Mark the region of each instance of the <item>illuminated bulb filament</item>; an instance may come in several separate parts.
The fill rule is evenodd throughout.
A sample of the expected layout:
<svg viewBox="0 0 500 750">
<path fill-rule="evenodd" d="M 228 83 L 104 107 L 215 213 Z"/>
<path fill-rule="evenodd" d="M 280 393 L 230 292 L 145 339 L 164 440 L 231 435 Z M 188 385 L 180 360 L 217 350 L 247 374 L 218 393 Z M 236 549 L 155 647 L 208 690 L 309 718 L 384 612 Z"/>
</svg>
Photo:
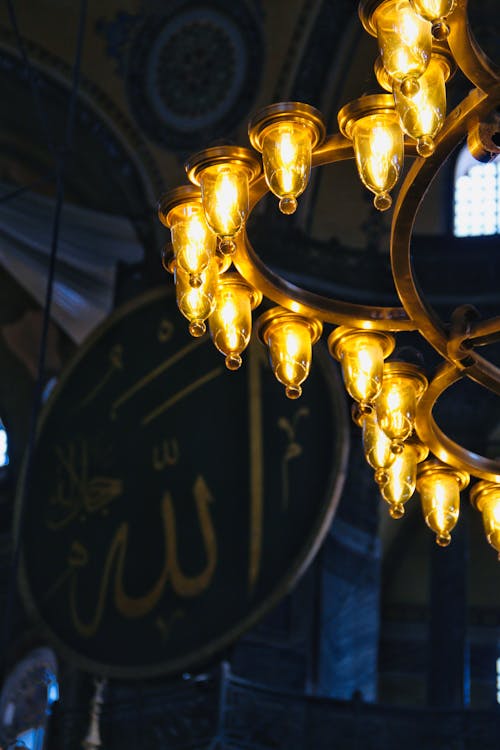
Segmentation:
<svg viewBox="0 0 500 750">
<path fill-rule="evenodd" d="M 222 235 L 229 235 L 232 231 L 233 218 L 238 206 L 238 188 L 235 180 L 235 176 L 228 172 L 224 171 L 218 177 L 216 182 L 215 191 L 216 201 L 215 210 L 218 216 Z"/>
</svg>

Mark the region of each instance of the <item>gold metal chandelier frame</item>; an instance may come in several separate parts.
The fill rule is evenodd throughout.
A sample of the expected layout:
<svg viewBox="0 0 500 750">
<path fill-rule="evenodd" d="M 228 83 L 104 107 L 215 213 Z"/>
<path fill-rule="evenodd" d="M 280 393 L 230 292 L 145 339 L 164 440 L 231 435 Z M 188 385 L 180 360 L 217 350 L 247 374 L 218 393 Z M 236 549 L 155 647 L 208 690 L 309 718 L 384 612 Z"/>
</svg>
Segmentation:
<svg viewBox="0 0 500 750">
<path fill-rule="evenodd" d="M 429 158 L 416 158 L 400 188 L 394 210 L 391 228 L 390 251 L 393 278 L 402 307 L 367 306 L 340 301 L 305 290 L 279 277 L 266 266 L 254 250 L 244 229 L 237 238 L 233 263 L 241 275 L 269 299 L 295 313 L 336 325 L 344 324 L 366 330 L 396 332 L 417 330 L 444 359 L 418 406 L 415 430 L 435 456 L 457 469 L 496 483 L 500 483 L 500 461 L 479 455 L 462 447 L 444 434 L 434 420 L 432 410 L 441 394 L 460 379 L 466 377 L 500 395 L 500 369 L 478 353 L 476 349 L 500 339 L 500 316 L 487 320 L 474 319 L 468 307 L 459 308 L 450 324 L 444 323 L 420 293 L 413 269 L 411 249 L 412 231 L 416 216 L 429 186 L 444 162 L 475 124 L 487 117 L 500 102 L 500 73 L 473 38 L 467 18 L 467 0 L 459 0 L 449 20 L 450 33 L 447 41 L 457 65 L 475 87 L 447 117 L 442 129 L 436 138 L 436 149 Z M 313 151 L 312 166 L 316 167 L 354 158 L 352 142 L 339 133 L 330 135 Z M 263 174 L 250 185 L 250 212 L 269 190 Z M 405 154 L 416 155 L 415 146 L 405 141 Z"/>
<path fill-rule="evenodd" d="M 483 122 L 500 103 L 500 72 L 479 46 L 472 35 L 467 14 L 468 0 L 457 0 L 449 20 L 449 34 L 445 53 L 475 87 L 447 117 L 435 140 L 435 151 L 425 158 L 419 157 L 413 140 L 405 139 L 405 155 L 416 157 L 402 184 L 394 207 L 391 226 L 390 253 L 393 279 L 402 307 L 368 306 L 337 300 L 303 289 L 275 274 L 256 253 L 244 227 L 235 238 L 235 249 L 231 259 L 236 269 L 249 284 L 274 303 L 309 320 L 368 331 L 389 332 L 417 331 L 444 359 L 418 404 L 415 424 L 417 435 L 438 459 L 460 472 L 467 472 L 477 478 L 500 484 L 500 461 L 482 456 L 464 448 L 444 434 L 433 419 L 433 407 L 443 392 L 465 376 L 500 396 L 500 369 L 478 353 L 477 348 L 500 340 L 500 316 L 482 321 L 474 309 L 466 305 L 456 309 L 449 324 L 442 321 L 420 292 L 413 269 L 411 246 L 412 232 L 416 216 L 429 186 L 443 164 L 461 141 Z M 307 104 L 286 102 L 269 106 L 249 125 L 250 140 L 258 149 L 264 129 L 281 118 L 307 121 L 313 143 L 312 166 L 319 167 L 355 157 L 352 140 L 340 133 L 326 135 L 320 114 Z M 233 159 L 249 172 L 249 213 L 269 191 L 264 175 L 256 166 L 260 164 L 247 149 L 231 148 Z M 198 184 L 198 173 L 225 155 L 225 147 L 213 147 L 193 156 L 185 167 L 191 182 Z M 186 186 L 170 192 L 159 204 L 159 217 L 166 226 L 170 226 L 168 212 L 185 198 L 190 189 Z M 389 96 L 386 92 L 363 98 L 376 108 L 386 108 Z M 367 8 L 380 4 L 381 0 L 362 0 L 360 14 L 367 13 Z M 349 109 L 354 103 L 343 108 L 342 117 L 354 115 Z"/>
</svg>

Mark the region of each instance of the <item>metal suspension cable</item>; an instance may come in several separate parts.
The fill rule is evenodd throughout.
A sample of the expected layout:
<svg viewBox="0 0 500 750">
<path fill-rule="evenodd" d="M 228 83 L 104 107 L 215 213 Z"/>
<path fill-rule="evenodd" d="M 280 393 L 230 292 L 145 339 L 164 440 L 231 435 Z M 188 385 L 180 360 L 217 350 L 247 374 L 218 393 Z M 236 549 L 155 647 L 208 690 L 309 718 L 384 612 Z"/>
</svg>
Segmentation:
<svg viewBox="0 0 500 750">
<path fill-rule="evenodd" d="M 63 203 L 64 199 L 64 181 L 67 158 L 71 153 L 80 76 L 84 34 L 87 14 L 87 0 L 81 0 L 76 49 L 73 70 L 72 88 L 70 92 L 64 144 L 58 149 L 51 149 L 55 159 L 56 179 L 56 196 L 52 226 L 52 235 L 39 350 L 37 372 L 25 460 L 24 483 L 19 498 L 18 519 L 8 582 L 7 597 L 4 620 L 4 631 L 2 657 L 6 660 L 13 622 L 15 601 L 23 535 L 26 515 L 26 501 L 32 473 L 36 441 L 36 431 L 42 400 L 47 342 L 49 326 Z M 12 1 L 8 0 L 9 14 L 32 87 L 33 96 L 42 122 L 46 127 L 37 79 L 35 77 L 20 34 Z M 49 131 L 46 135 L 48 144 L 52 143 Z"/>
</svg>

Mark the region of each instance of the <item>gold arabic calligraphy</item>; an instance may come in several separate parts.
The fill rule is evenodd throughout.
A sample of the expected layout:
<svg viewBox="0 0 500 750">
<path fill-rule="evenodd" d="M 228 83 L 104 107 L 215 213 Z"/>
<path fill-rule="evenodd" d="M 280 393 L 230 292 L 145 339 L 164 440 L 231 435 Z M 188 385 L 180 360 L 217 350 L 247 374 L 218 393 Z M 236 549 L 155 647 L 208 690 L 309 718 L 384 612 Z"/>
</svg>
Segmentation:
<svg viewBox="0 0 500 750">
<path fill-rule="evenodd" d="M 282 477 L 282 509 L 288 509 L 290 484 L 289 479 L 289 467 L 290 461 L 297 458 L 302 455 L 303 447 L 297 440 L 297 434 L 298 424 L 302 418 L 306 418 L 310 416 L 310 410 L 306 407 L 301 407 L 295 413 L 291 420 L 281 416 L 278 420 L 278 425 L 286 434 L 288 441 L 284 454 L 281 461 Z"/>
<path fill-rule="evenodd" d="M 89 477 L 88 445 L 84 439 L 78 442 L 71 442 L 66 449 L 55 447 L 55 453 L 58 460 L 56 489 L 49 499 L 49 511 L 46 523 L 48 528 L 54 531 L 60 530 L 77 518 L 84 520 L 86 514 L 105 513 L 110 503 L 122 494 L 123 488 L 123 483 L 120 479 L 99 475 Z"/>
<path fill-rule="evenodd" d="M 125 589 L 124 580 L 124 573 L 129 534 L 129 524 L 125 522 L 119 526 L 108 549 L 98 590 L 97 602 L 93 616 L 85 622 L 80 615 L 78 606 L 79 572 L 88 564 L 89 556 L 87 549 L 78 541 L 73 542 L 68 562 L 72 573 L 70 577 L 70 604 L 72 621 L 77 632 L 83 637 L 91 637 L 98 631 L 111 591 L 115 608 L 123 617 L 130 618 L 143 617 L 151 612 L 161 600 L 167 581 L 178 596 L 185 598 L 197 596 L 208 588 L 212 580 L 217 564 L 217 541 L 209 507 L 214 499 L 203 477 L 198 476 L 194 483 L 193 492 L 203 541 L 206 560 L 205 567 L 196 575 L 188 576 L 183 572 L 179 563 L 177 545 L 176 517 L 172 496 L 168 491 L 164 494 L 161 504 L 161 511 L 165 544 L 163 566 L 156 580 L 147 592 L 140 596 L 130 596 Z"/>
</svg>

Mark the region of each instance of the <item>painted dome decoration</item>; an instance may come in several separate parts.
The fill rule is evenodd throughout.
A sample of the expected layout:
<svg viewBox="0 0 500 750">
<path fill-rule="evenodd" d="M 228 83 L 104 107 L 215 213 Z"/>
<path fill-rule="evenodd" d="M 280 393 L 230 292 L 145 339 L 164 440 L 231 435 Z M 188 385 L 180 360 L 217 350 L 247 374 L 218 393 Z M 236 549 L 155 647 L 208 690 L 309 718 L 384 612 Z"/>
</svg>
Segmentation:
<svg viewBox="0 0 500 750">
<path fill-rule="evenodd" d="M 260 77 L 263 44 L 259 22 L 254 13 L 243 3 L 235 5 L 227 0 L 220 0 L 216 3 L 197 3 L 181 0 L 171 5 L 166 13 L 149 17 L 137 25 L 135 35 L 130 44 L 124 68 L 128 98 L 133 114 L 143 131 L 153 140 L 171 149 L 183 151 L 216 138 L 226 137 L 250 110 Z"/>
</svg>

